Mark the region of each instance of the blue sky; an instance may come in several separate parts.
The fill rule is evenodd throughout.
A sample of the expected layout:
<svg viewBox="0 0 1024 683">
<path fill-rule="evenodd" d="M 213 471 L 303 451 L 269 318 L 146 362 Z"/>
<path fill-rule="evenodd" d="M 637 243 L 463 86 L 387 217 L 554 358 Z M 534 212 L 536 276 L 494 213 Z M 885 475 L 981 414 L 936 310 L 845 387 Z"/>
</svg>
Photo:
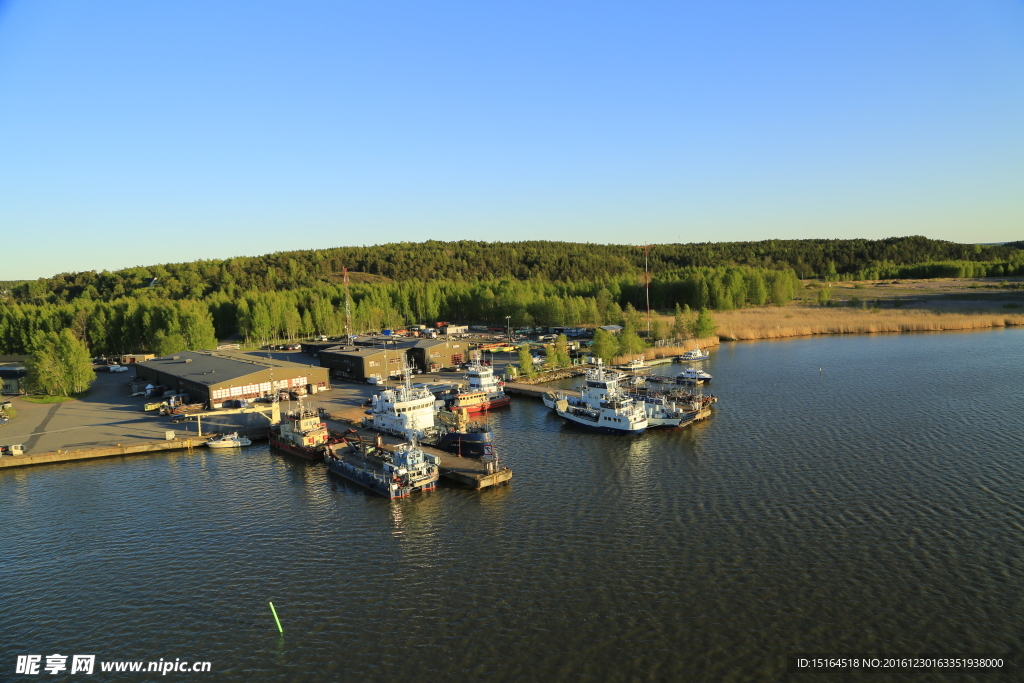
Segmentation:
<svg viewBox="0 0 1024 683">
<path fill-rule="evenodd" d="M 263 2 L 259 0 L 167 3 L 0 0 L 0 280 L 305 248 L 433 239 L 524 240 L 641 243 L 920 235 L 963 242 L 1024 240 L 1024 3 L 1009 0 L 661 2 Z"/>
</svg>

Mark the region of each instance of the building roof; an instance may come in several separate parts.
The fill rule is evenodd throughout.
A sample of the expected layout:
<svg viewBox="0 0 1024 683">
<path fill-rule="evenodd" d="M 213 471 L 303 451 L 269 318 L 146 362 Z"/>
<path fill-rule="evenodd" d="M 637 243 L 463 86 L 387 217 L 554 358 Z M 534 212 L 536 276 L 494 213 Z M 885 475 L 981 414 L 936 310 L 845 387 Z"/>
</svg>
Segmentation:
<svg viewBox="0 0 1024 683">
<path fill-rule="evenodd" d="M 240 378 L 254 373 L 272 369 L 281 371 L 281 377 L 275 379 L 283 379 L 300 376 L 308 373 L 313 366 L 246 354 L 238 351 L 203 351 L 182 351 L 172 356 L 153 359 L 146 362 L 144 367 L 199 384 L 212 385 Z"/>
<path fill-rule="evenodd" d="M 619 325 L 608 325 L 600 327 L 600 329 L 610 332 L 618 332 L 623 330 L 623 327 Z"/>
<path fill-rule="evenodd" d="M 335 347 L 321 351 L 321 357 L 325 354 L 349 356 L 354 357 L 364 357 L 376 355 L 383 355 L 386 349 L 367 347 L 358 348 L 348 347 Z M 394 349 L 387 350 L 394 353 Z"/>
<path fill-rule="evenodd" d="M 433 348 L 439 345 L 447 345 L 453 342 L 449 340 L 441 339 L 421 339 L 410 344 L 409 348 Z M 464 341 L 457 341 L 453 343 L 461 345 L 465 345 L 468 349 L 468 342 Z"/>
<path fill-rule="evenodd" d="M 352 343 L 359 346 L 366 346 L 379 345 L 382 347 L 386 344 L 393 348 L 409 348 L 414 343 L 412 339 L 401 337 L 382 335 L 369 335 L 353 338 Z"/>
</svg>

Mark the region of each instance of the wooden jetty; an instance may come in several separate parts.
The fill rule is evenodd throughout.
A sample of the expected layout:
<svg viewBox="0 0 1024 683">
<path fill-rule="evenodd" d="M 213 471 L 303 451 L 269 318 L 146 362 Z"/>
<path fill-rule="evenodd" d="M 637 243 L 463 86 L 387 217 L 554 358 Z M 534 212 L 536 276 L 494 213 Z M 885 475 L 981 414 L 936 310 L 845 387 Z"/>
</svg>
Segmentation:
<svg viewBox="0 0 1024 683">
<path fill-rule="evenodd" d="M 93 448 L 83 448 L 14 456 L 0 457 L 0 468 L 15 467 L 65 462 L 121 456 L 144 454 L 163 451 L 182 450 L 192 451 L 192 449 L 204 445 L 212 436 L 192 437 L 161 442 L 109 447 Z"/>
</svg>

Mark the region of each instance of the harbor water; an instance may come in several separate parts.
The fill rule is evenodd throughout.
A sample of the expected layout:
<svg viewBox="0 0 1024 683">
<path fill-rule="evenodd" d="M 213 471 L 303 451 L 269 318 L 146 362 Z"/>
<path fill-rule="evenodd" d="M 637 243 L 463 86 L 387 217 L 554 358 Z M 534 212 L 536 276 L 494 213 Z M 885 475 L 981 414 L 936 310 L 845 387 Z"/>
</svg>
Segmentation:
<svg viewBox="0 0 1024 683">
<path fill-rule="evenodd" d="M 710 420 L 682 430 L 623 437 L 594 434 L 567 426 L 535 399 L 515 398 L 512 406 L 489 415 L 499 453 L 516 474 L 510 485 L 480 492 L 443 484 L 434 492 L 390 502 L 328 473 L 323 465 L 274 454 L 260 443 L 246 449 L 149 455 L 0 471 L 0 602 L 4 615 L 0 680 L 32 680 L 13 674 L 17 655 L 95 654 L 98 661 L 209 660 L 209 681 L 322 681 L 487 680 L 505 681 L 780 680 L 786 677 L 786 656 L 795 653 L 1010 653 L 1021 650 L 1024 607 L 1024 380 L 1024 329 L 981 332 L 831 337 L 722 345 L 700 366 L 715 377 L 706 390 L 721 398 Z M 140 680 L 141 674 L 98 673 L 88 680 Z M 902 673 L 886 680 L 942 680 L 935 674 Z M 285 632 L 278 634 L 267 601 L 273 601 Z M 680 371 L 675 365 L 653 368 L 657 375 Z"/>
</svg>

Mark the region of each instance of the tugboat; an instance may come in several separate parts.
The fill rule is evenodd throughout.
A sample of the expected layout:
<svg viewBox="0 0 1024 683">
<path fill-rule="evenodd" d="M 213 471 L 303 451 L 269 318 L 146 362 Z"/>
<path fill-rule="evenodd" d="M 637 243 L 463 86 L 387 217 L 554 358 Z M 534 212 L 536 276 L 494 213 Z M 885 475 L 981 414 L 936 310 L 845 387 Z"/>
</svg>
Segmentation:
<svg viewBox="0 0 1024 683">
<path fill-rule="evenodd" d="M 324 460 L 330 471 L 390 499 L 402 498 L 418 491 L 428 491 L 436 488 L 439 477 L 439 458 L 420 449 L 414 433 L 409 443 L 400 444 L 391 451 L 385 450 L 378 444 L 365 443 L 353 429 L 341 436 L 340 444 L 329 444 Z"/>
<path fill-rule="evenodd" d="M 309 460 L 321 460 L 324 456 L 329 438 L 327 427 L 317 410 L 304 406 L 300 403 L 299 408 L 283 415 L 279 428 L 271 431 L 269 438 L 271 447 Z"/>
<path fill-rule="evenodd" d="M 586 383 L 581 389 L 580 398 L 550 392 L 544 396 L 544 403 L 555 410 L 556 414 L 574 424 L 605 433 L 620 434 L 640 434 L 648 427 L 648 419 L 645 409 L 619 388 L 618 383 L 622 377 L 617 373 L 606 371 L 600 359 L 596 368 L 587 370 Z"/>
<path fill-rule="evenodd" d="M 504 392 L 504 384 L 495 378 L 492 367 L 483 365 L 480 361 L 479 352 L 474 352 L 471 362 L 467 368 L 467 377 L 469 384 L 467 390 L 458 392 L 450 404 L 451 408 L 456 409 L 465 408 L 470 414 L 511 405 L 511 399 Z"/>
<path fill-rule="evenodd" d="M 684 353 L 678 357 L 678 360 L 683 362 L 694 361 L 700 361 L 709 359 L 709 355 L 706 351 L 702 351 L 698 346 L 693 349 Z"/>
<path fill-rule="evenodd" d="M 468 409 L 437 410 L 436 406 L 440 405 L 429 390 L 412 386 L 407 376 L 405 383 L 373 397 L 371 417 L 364 420 L 364 426 L 386 433 L 403 437 L 412 432 L 420 434 L 424 443 L 464 457 L 481 457 L 494 455 L 493 446 L 493 432 L 486 424 L 468 421 Z"/>
</svg>

